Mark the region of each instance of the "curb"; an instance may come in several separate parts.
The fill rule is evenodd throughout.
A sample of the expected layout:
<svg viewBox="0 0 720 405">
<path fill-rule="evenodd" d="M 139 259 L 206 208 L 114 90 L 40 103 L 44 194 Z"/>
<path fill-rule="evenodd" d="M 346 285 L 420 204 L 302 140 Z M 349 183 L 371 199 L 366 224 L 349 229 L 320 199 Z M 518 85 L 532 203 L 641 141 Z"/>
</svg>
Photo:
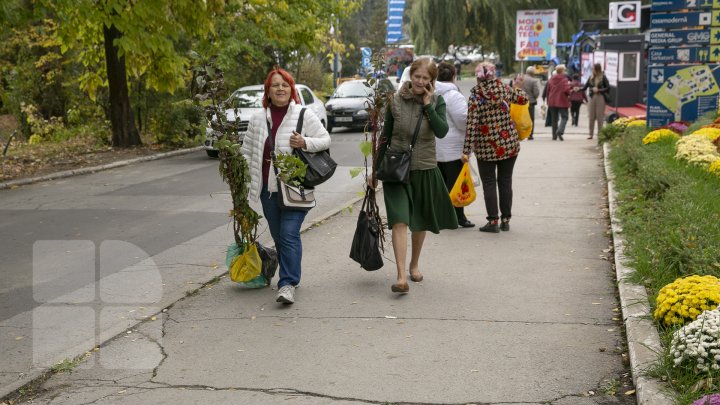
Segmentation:
<svg viewBox="0 0 720 405">
<path fill-rule="evenodd" d="M 174 156 L 181 155 L 203 150 L 203 145 L 191 148 L 178 150 L 140 157 L 123 161 L 119 161 L 103 165 L 89 167 L 58 172 L 36 177 L 21 179 L 0 183 L 0 190 L 21 186 L 38 182 L 64 178 L 78 175 L 87 174 L 110 169 L 129 165 L 140 162 L 155 160 Z"/>
<path fill-rule="evenodd" d="M 624 254 L 625 240 L 621 235 L 622 225 L 615 215 L 617 210 L 617 193 L 614 187 L 614 176 L 608 158 L 610 147 L 607 142 L 603 144 L 604 167 L 608 185 L 608 196 L 609 210 L 612 233 L 617 282 L 626 333 L 630 363 L 633 380 L 636 390 L 637 404 L 642 405 L 671 405 L 676 403 L 670 394 L 672 390 L 667 384 L 655 379 L 645 376 L 645 371 L 657 361 L 658 355 L 664 351 L 656 328 L 653 322 L 646 290 L 644 286 L 628 282 L 627 279 L 635 270 L 625 266 L 627 259 Z"/>
</svg>

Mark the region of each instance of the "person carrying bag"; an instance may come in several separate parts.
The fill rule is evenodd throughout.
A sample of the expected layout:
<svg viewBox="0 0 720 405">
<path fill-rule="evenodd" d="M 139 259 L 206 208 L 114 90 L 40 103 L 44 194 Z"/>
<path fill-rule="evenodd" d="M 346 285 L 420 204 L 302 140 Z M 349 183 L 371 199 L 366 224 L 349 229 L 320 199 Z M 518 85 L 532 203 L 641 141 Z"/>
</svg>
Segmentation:
<svg viewBox="0 0 720 405">
<path fill-rule="evenodd" d="M 310 110 L 305 112 L 303 134 L 295 131 L 301 110 L 300 100 L 292 75 L 283 69 L 275 66 L 268 74 L 264 83 L 263 109 L 250 118 L 247 131 L 241 147 L 241 153 L 248 163 L 250 180 L 249 191 L 249 199 L 262 202 L 263 215 L 266 220 L 278 254 L 279 270 L 277 301 L 284 304 L 291 304 L 295 302 L 295 286 L 300 284 L 302 255 L 302 247 L 300 230 L 308 210 L 284 209 L 281 205 L 278 194 L 280 190 L 272 162 L 272 154 L 276 151 L 291 155 L 293 148 L 300 148 L 306 151 L 315 152 L 329 149 L 331 139 L 319 118 Z M 309 189 L 302 189 L 306 196 Z"/>
</svg>

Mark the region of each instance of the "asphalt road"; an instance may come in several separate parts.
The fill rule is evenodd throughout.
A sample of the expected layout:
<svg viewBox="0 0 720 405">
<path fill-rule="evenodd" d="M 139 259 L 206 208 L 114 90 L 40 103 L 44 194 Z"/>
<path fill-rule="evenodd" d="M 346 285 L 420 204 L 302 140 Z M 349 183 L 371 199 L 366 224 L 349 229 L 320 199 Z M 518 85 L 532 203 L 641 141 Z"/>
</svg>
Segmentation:
<svg viewBox="0 0 720 405">
<path fill-rule="evenodd" d="M 143 163 L 94 174 L 41 183 L 0 192 L 0 255 L 3 263 L 0 270 L 0 322 L 31 309 L 40 304 L 33 296 L 33 291 L 43 297 L 41 301 L 64 295 L 90 281 L 79 257 L 63 266 L 63 271 L 55 267 L 50 274 L 33 263 L 48 262 L 51 246 L 62 249 L 63 243 L 50 243 L 38 241 L 90 241 L 97 247 L 104 241 L 117 240 L 126 242 L 138 248 L 141 253 L 104 262 L 101 276 L 107 275 L 171 248 L 229 222 L 226 212 L 229 208 L 229 194 L 217 171 L 217 160 L 208 158 L 203 151 L 173 158 Z M 332 135 L 332 155 L 341 167 L 362 167 L 363 161 L 358 145 L 365 138 L 362 133 L 338 127 Z M 63 252 L 51 252 L 56 256 Z M 352 187 L 346 183 L 339 186 Z"/>
</svg>

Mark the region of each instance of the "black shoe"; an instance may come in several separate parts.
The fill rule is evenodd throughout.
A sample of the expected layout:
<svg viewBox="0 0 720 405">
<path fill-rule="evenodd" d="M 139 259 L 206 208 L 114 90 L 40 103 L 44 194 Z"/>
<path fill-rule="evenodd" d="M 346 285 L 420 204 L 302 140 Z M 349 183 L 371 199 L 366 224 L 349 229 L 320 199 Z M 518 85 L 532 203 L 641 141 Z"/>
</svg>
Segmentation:
<svg viewBox="0 0 720 405">
<path fill-rule="evenodd" d="M 466 219 L 463 221 L 459 222 L 459 226 L 463 228 L 471 228 L 475 226 L 475 224 L 470 221 Z"/>
<path fill-rule="evenodd" d="M 534 140 L 534 138 L 535 137 L 531 136 L 527 139 L 530 140 Z"/>
<path fill-rule="evenodd" d="M 510 229 L 509 220 L 504 220 L 500 222 L 499 228 L 500 230 L 505 231 L 509 231 Z"/>
<path fill-rule="evenodd" d="M 497 220 L 493 221 L 488 221 L 487 224 L 482 227 L 479 228 L 479 231 L 482 232 L 499 233 L 500 231 Z"/>
<path fill-rule="evenodd" d="M 564 139 L 562 135 L 558 135 L 558 137 L 560 141 L 564 141 Z"/>
</svg>

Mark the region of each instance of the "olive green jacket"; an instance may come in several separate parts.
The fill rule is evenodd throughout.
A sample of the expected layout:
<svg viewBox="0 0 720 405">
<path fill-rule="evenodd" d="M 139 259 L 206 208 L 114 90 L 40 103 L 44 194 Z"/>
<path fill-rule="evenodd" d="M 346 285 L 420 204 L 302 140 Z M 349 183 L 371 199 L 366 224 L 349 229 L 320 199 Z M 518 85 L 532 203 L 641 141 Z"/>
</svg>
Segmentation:
<svg viewBox="0 0 720 405">
<path fill-rule="evenodd" d="M 394 96 L 386 111 L 383 131 L 380 140 L 380 147 L 378 155 L 378 162 L 382 161 L 389 142 L 389 149 L 393 151 L 401 151 L 409 149 L 418 119 L 421 112 L 423 116 L 417 140 L 412 154 L 410 168 L 412 170 L 422 170 L 431 169 L 437 166 L 435 137 L 444 138 L 449 130 L 446 115 L 446 105 L 442 96 L 434 95 L 431 103 L 424 106 L 411 94 L 406 82 Z"/>
</svg>

